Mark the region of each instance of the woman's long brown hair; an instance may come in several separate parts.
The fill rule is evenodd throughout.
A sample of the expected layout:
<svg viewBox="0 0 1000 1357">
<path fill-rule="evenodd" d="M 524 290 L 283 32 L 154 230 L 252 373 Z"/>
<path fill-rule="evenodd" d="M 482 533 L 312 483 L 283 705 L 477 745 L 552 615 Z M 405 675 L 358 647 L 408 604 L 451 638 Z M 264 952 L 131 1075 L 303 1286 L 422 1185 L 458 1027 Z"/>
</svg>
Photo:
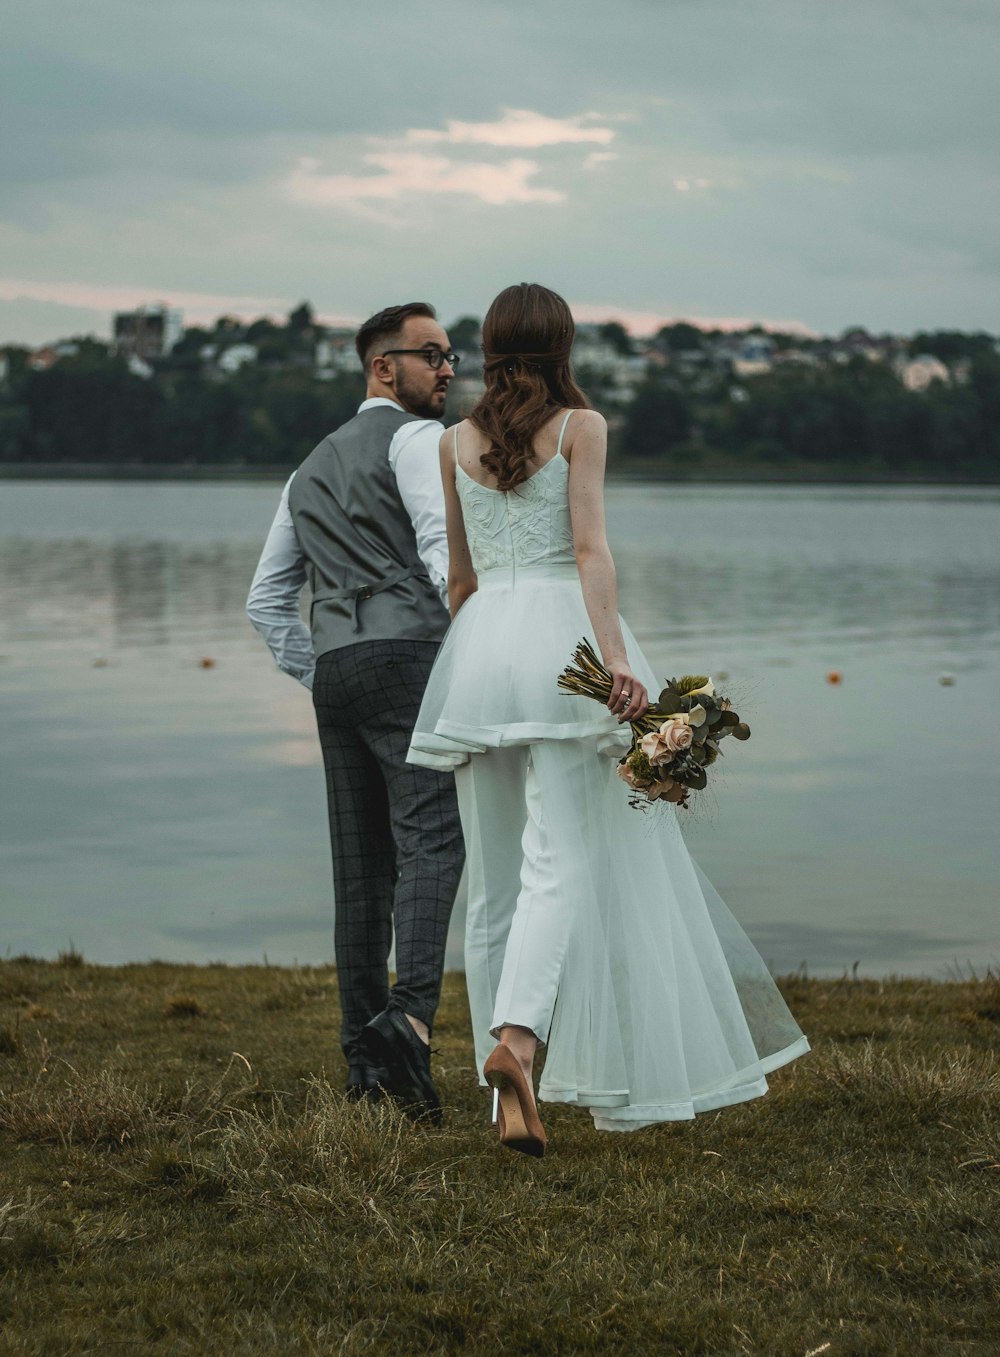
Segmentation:
<svg viewBox="0 0 1000 1357">
<path fill-rule="evenodd" d="M 483 339 L 485 392 L 469 415 L 470 422 L 485 434 L 491 443 L 479 462 L 496 480 L 499 491 L 510 491 L 529 478 L 535 436 L 557 408 L 589 408 L 589 401 L 574 380 L 570 361 L 575 328 L 568 305 L 560 295 L 538 284 L 521 283 L 503 290 L 492 303 L 483 322 Z"/>
</svg>

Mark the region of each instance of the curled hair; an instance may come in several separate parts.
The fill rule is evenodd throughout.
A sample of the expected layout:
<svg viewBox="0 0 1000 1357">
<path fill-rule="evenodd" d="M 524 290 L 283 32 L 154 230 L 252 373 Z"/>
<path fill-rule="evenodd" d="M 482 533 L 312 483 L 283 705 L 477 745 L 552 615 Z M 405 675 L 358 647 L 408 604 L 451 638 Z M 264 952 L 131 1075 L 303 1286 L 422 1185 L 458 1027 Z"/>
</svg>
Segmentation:
<svg viewBox="0 0 1000 1357">
<path fill-rule="evenodd" d="M 513 490 L 530 477 L 535 455 L 532 445 L 539 430 L 559 408 L 589 408 L 589 402 L 574 380 L 570 361 L 575 328 L 568 304 L 556 293 L 538 284 L 521 283 L 503 290 L 492 303 L 483 323 L 483 339 L 485 392 L 469 415 L 469 421 L 489 438 L 489 447 L 479 460 L 484 469 L 496 479 L 499 491 Z"/>
<path fill-rule="evenodd" d="M 400 334 L 406 320 L 413 315 L 436 320 L 436 312 L 430 304 L 423 302 L 412 302 L 386 308 L 366 320 L 359 329 L 355 338 L 355 345 L 359 358 L 367 374 L 375 349 L 394 342 Z"/>
</svg>

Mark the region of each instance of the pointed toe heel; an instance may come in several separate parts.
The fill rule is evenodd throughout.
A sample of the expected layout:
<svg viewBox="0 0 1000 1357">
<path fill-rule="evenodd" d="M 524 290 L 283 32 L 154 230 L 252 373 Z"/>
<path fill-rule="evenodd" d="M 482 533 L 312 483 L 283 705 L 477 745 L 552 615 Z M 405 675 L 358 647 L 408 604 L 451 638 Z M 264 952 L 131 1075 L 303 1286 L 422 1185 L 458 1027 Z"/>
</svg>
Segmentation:
<svg viewBox="0 0 1000 1357">
<path fill-rule="evenodd" d="M 484 1065 L 484 1076 L 493 1090 L 493 1123 L 498 1126 L 500 1143 L 510 1149 L 535 1157 L 543 1157 L 546 1148 L 547 1139 L 537 1112 L 531 1087 L 517 1059 L 503 1046 L 497 1046 Z"/>
</svg>

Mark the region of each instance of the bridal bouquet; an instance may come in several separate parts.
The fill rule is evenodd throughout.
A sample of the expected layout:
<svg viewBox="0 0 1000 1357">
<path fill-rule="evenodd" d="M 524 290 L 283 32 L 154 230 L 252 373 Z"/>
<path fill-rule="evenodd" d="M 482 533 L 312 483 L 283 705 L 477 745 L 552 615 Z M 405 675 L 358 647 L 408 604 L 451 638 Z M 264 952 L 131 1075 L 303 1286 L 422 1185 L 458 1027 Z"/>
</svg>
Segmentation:
<svg viewBox="0 0 1000 1357">
<path fill-rule="evenodd" d="M 687 676 L 670 680 L 639 720 L 631 721 L 632 741 L 629 752 L 620 760 L 618 773 L 632 791 L 631 804 L 641 809 L 645 803 L 663 800 L 687 807 L 689 792 L 704 789 L 707 784 L 707 771 L 720 755 L 720 741 L 730 735 L 741 742 L 750 738 L 750 729 L 733 710 L 729 701 L 715 692 L 713 682 L 705 676 Z M 565 693 L 590 697 L 606 705 L 611 694 L 612 677 L 585 638 L 577 647 L 571 663 L 558 678 L 558 688 Z"/>
</svg>

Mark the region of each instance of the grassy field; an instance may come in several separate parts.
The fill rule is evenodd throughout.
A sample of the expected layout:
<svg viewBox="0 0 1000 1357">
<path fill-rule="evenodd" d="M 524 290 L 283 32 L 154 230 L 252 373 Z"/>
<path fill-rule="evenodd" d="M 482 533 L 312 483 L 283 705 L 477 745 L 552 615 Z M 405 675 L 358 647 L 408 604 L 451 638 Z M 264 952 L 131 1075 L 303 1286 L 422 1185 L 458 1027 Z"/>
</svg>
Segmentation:
<svg viewBox="0 0 1000 1357">
<path fill-rule="evenodd" d="M 951 983 L 785 980 L 781 988 L 816 1049 L 773 1077 L 767 1099 L 624 1137 L 597 1134 L 585 1113 L 542 1106 L 551 1152 L 540 1162 L 500 1150 L 487 1124 L 487 1100 L 473 1079 L 462 978 L 448 976 L 434 1063 L 448 1111 L 443 1130 L 413 1126 L 391 1109 L 349 1106 L 342 1097 L 335 978 L 331 969 L 150 965 L 97 968 L 71 952 L 55 964 L 17 958 L 0 963 L 0 1352 L 7 1354 L 467 1353 L 524 1354 L 928 1354 L 1000 1353 L 1000 1065 L 1000 982 L 993 978 Z"/>
</svg>

